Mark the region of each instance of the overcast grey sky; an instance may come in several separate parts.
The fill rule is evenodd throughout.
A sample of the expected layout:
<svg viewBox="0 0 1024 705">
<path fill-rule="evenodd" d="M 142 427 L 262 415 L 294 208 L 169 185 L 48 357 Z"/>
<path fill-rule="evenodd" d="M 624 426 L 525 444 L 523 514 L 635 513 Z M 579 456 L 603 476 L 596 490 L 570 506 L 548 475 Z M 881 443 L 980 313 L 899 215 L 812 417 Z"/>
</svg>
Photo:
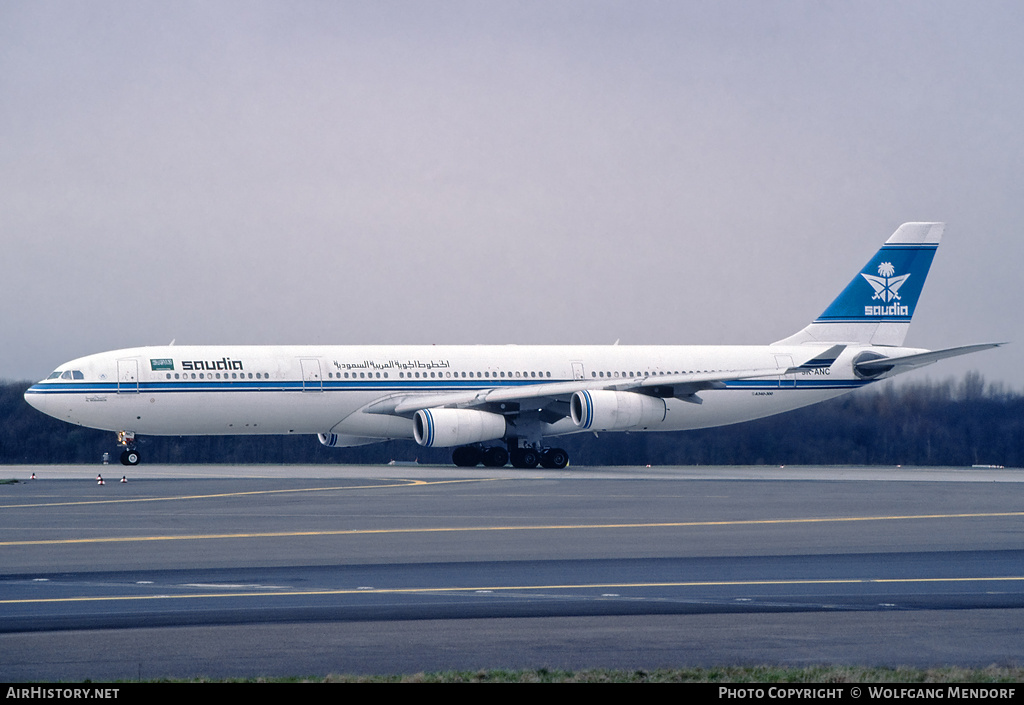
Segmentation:
<svg viewBox="0 0 1024 705">
<path fill-rule="evenodd" d="M 147 344 L 268 343 L 559 343 L 698 344 L 765 343 L 787 336 L 818 315 L 901 222 L 940 219 L 949 224 L 906 343 L 927 348 L 1007 339 L 1018 344 L 933 366 L 927 374 L 938 379 L 978 368 L 988 379 L 1022 387 L 1024 168 L 1024 2 L 642 2 L 498 2 L 136 2 L 4 0 L 0 4 L 0 310 L 0 378 L 38 380 L 64 360 L 103 350 Z"/>
</svg>

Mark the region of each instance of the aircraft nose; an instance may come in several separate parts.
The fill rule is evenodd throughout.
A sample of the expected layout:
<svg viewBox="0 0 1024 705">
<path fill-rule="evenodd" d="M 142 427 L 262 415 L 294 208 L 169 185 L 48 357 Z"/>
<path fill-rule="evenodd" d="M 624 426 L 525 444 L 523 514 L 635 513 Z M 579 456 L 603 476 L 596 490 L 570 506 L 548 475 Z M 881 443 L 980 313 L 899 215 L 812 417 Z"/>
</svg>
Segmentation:
<svg viewBox="0 0 1024 705">
<path fill-rule="evenodd" d="M 24 400 L 31 406 L 41 412 L 51 416 L 55 416 L 53 409 L 53 402 L 55 401 L 46 394 L 43 384 L 35 384 L 28 388 L 23 396 Z"/>
<path fill-rule="evenodd" d="M 25 392 L 23 396 L 24 400 L 30 405 L 38 409 L 37 403 L 37 399 L 39 395 L 39 385 L 37 384 L 29 387 Z"/>
</svg>

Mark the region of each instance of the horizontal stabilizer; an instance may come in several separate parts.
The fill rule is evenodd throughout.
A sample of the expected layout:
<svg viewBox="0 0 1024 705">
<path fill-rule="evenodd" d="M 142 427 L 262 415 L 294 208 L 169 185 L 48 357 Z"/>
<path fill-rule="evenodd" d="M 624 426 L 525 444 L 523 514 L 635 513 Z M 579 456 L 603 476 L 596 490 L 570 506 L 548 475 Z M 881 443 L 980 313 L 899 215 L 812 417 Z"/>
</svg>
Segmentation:
<svg viewBox="0 0 1024 705">
<path fill-rule="evenodd" d="M 867 376 L 879 374 L 897 368 L 904 368 L 901 372 L 911 368 L 927 365 L 943 359 L 964 355 L 1000 346 L 1006 343 L 986 343 L 945 349 L 896 357 L 886 357 L 866 360 L 855 363 L 856 372 Z"/>
</svg>

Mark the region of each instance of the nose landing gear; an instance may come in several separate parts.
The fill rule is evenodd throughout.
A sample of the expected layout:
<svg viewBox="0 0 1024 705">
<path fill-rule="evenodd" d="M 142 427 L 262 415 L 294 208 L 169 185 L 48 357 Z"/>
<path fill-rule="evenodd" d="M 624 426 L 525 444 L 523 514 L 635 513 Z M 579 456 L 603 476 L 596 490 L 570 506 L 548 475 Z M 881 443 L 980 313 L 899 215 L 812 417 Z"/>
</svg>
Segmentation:
<svg viewBox="0 0 1024 705">
<path fill-rule="evenodd" d="M 134 432 L 128 431 L 118 431 L 117 436 L 119 446 L 126 448 L 120 455 L 120 461 L 123 465 L 130 466 L 136 466 L 140 461 L 140 456 L 135 446 L 135 436 Z"/>
</svg>

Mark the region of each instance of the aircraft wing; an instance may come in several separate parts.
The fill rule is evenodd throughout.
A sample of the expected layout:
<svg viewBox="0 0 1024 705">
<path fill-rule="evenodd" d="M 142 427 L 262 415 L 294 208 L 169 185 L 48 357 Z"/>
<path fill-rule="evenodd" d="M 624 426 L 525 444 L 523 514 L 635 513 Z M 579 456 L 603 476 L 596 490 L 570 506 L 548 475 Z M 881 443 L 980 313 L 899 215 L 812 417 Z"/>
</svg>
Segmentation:
<svg viewBox="0 0 1024 705">
<path fill-rule="evenodd" d="M 409 414 L 422 409 L 444 407 L 470 408 L 495 403 L 520 402 L 571 396 L 576 391 L 603 389 L 622 391 L 639 391 L 651 388 L 674 387 L 685 387 L 687 397 L 701 390 L 723 387 L 725 381 L 779 375 L 788 371 L 784 366 L 769 368 L 672 375 L 651 375 L 646 377 L 607 379 L 578 380 L 509 387 L 497 387 L 488 389 L 431 395 L 418 395 L 406 396 L 398 400 L 388 409 L 382 404 L 371 405 L 366 411 L 380 413 Z"/>
<path fill-rule="evenodd" d="M 543 383 L 518 386 L 503 386 L 464 392 L 400 396 L 378 401 L 363 410 L 370 413 L 411 414 L 421 409 L 444 407 L 470 408 L 497 403 L 524 402 L 534 400 L 569 397 L 577 391 L 603 389 L 644 393 L 657 392 L 658 396 L 672 397 L 695 403 L 702 403 L 695 393 L 708 389 L 723 388 L 728 381 L 781 375 L 801 369 L 830 366 L 846 346 L 836 345 L 824 350 L 818 350 L 797 367 L 770 367 L 623 378 L 610 378 Z"/>
</svg>

